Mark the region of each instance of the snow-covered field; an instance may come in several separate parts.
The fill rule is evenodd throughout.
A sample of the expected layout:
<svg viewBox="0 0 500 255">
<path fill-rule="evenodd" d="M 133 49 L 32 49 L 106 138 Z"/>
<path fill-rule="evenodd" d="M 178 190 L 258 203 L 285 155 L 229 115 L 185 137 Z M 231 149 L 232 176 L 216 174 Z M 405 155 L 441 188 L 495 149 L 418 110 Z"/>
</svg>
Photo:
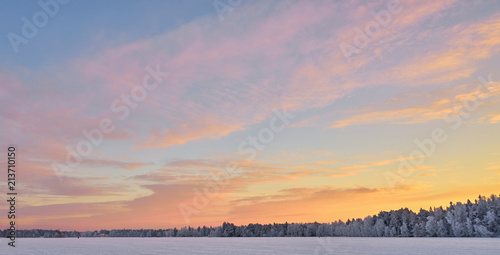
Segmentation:
<svg viewBox="0 0 500 255">
<path fill-rule="evenodd" d="M 34 239 L 28 238 L 16 239 L 16 248 L 8 247 L 6 238 L 2 238 L 0 249 L 0 254 L 48 254 L 52 255 L 85 254 L 219 254 L 284 254 L 288 255 L 293 254 L 391 254 L 450 254 L 454 255 L 497 254 L 500 250 L 500 238 L 351 238 L 339 237 L 307 238 L 303 237 L 295 238 L 287 238 L 277 237 L 275 238 L 83 238 L 77 239 L 73 238 L 51 239 L 38 238 Z"/>
</svg>

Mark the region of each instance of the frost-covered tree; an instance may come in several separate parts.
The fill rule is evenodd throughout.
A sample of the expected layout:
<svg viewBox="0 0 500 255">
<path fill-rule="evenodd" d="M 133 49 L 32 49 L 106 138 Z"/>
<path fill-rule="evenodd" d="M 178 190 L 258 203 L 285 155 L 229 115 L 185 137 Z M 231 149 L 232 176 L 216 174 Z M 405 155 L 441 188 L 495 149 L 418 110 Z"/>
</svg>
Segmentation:
<svg viewBox="0 0 500 255">
<path fill-rule="evenodd" d="M 438 230 L 438 226 L 434 216 L 428 216 L 427 218 L 427 222 L 425 226 L 426 232 L 427 232 L 427 236 L 433 237 L 437 236 Z"/>
<path fill-rule="evenodd" d="M 383 219 L 382 218 L 378 218 L 375 224 L 374 229 L 377 237 L 383 237 L 384 235 L 386 225 L 385 224 Z"/>
<path fill-rule="evenodd" d="M 401 235 L 403 237 L 409 237 L 411 235 L 406 223 L 404 222 L 400 229 Z"/>
</svg>

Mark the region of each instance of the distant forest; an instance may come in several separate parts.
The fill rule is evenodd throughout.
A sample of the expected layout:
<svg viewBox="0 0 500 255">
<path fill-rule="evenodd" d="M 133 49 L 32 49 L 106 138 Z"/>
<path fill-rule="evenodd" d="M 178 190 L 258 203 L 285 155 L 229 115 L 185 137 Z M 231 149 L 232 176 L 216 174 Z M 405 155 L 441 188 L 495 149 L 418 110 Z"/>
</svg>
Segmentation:
<svg viewBox="0 0 500 255">
<path fill-rule="evenodd" d="M 500 237 L 500 198 L 494 194 L 489 197 L 479 196 L 473 204 L 469 199 L 466 203 L 451 203 L 445 210 L 441 207 L 426 210 L 422 209 L 417 213 L 406 208 L 387 212 L 383 211 L 376 215 L 351 220 L 328 223 L 293 223 L 253 224 L 238 226 L 225 222 L 221 226 L 213 227 L 188 227 L 168 229 L 121 229 L 79 232 L 75 231 L 43 230 L 39 229 L 25 230 L 16 230 L 17 237 L 27 237 L 31 238 L 38 237 L 53 238 L 76 237 L 312 237 L 317 236 L 321 237 L 332 236 L 363 237 Z M 0 234 L 4 237 L 8 237 L 8 230 L 2 230 Z"/>
</svg>

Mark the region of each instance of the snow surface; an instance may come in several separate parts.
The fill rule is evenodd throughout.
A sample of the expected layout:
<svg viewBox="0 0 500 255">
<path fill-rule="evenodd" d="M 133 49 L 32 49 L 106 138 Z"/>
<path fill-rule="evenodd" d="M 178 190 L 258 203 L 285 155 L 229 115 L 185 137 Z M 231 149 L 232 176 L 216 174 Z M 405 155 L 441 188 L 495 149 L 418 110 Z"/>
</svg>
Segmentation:
<svg viewBox="0 0 500 255">
<path fill-rule="evenodd" d="M 499 254 L 500 248 L 500 238 L 376 238 L 332 237 L 312 238 L 304 237 L 239 238 L 186 238 L 106 238 L 63 238 L 59 239 L 53 238 L 48 239 L 42 238 L 20 238 L 15 241 L 17 247 L 13 248 L 7 245 L 8 238 L 0 238 L 0 254 L 48 254 L 52 255 L 85 254 L 215 254 L 219 255 L 232 254 L 310 254 L 314 255 L 339 254 L 449 254 L 455 255 Z"/>
</svg>

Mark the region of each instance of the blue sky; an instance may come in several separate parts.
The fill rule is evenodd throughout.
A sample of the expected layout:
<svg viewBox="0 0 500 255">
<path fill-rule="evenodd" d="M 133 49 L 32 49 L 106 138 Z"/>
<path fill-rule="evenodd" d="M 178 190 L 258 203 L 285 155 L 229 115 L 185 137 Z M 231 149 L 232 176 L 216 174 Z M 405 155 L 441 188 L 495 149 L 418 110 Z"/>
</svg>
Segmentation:
<svg viewBox="0 0 500 255">
<path fill-rule="evenodd" d="M 48 24 L 42 28 L 34 39 L 26 45 L 22 45 L 19 54 L 14 53 L 8 39 L 4 38 L 1 42 L 0 55 L 4 56 L 1 62 L 3 66 L 15 65 L 38 68 L 42 66 L 63 62 L 86 55 L 94 55 L 107 48 L 115 47 L 146 38 L 153 37 L 177 28 L 201 16 L 214 14 L 214 8 L 211 1 L 146 1 L 142 2 L 134 1 L 121 1 L 113 0 L 104 2 L 95 0 L 88 1 L 70 1 L 65 5 L 60 5 L 59 11 L 55 17 L 49 19 Z M 30 1 L 7 1 L 0 12 L 2 17 L 1 31 L 3 35 L 12 32 L 21 35 L 22 17 L 26 17 L 31 21 L 34 14 L 42 10 L 41 6 Z"/>
<path fill-rule="evenodd" d="M 500 18 L 498 1 L 243 1 L 239 4 L 222 1 L 71 1 L 60 8 L 27 44 L 21 44 L 16 54 L 7 35 L 12 32 L 22 36 L 23 17 L 30 19 L 43 8 L 35 1 L 8 1 L 0 12 L 1 21 L 0 60 L 1 140 L 3 145 L 17 144 L 24 161 L 25 173 L 21 186 L 27 196 L 24 205 L 26 225 L 31 227 L 71 229 L 174 226 L 219 224 L 223 221 L 246 223 L 329 221 L 364 216 L 383 210 L 437 206 L 495 192 L 500 182 L 499 143 L 500 104 L 499 100 Z M 236 158 L 241 171 L 231 175 L 224 184 L 212 176 L 228 175 L 227 165 Z M 102 132 L 102 139 L 94 143 L 85 133 Z M 200 193 L 207 198 L 208 205 L 195 206 Z M 400 171 L 404 162 L 412 162 L 411 172 Z M 108 133 L 100 126 L 108 120 L 114 128 Z M 217 185 L 217 194 L 206 193 L 207 185 Z M 145 209 L 148 217 L 137 219 L 134 215 Z M 218 13 L 214 3 L 230 9 Z M 293 115 L 286 124 L 281 117 L 287 113 Z M 193 208 L 188 214 L 180 208 Z M 437 143 L 435 137 L 447 138 Z M 84 150 L 90 143 L 90 153 Z M 256 157 L 249 156 L 255 149 Z"/>
</svg>

